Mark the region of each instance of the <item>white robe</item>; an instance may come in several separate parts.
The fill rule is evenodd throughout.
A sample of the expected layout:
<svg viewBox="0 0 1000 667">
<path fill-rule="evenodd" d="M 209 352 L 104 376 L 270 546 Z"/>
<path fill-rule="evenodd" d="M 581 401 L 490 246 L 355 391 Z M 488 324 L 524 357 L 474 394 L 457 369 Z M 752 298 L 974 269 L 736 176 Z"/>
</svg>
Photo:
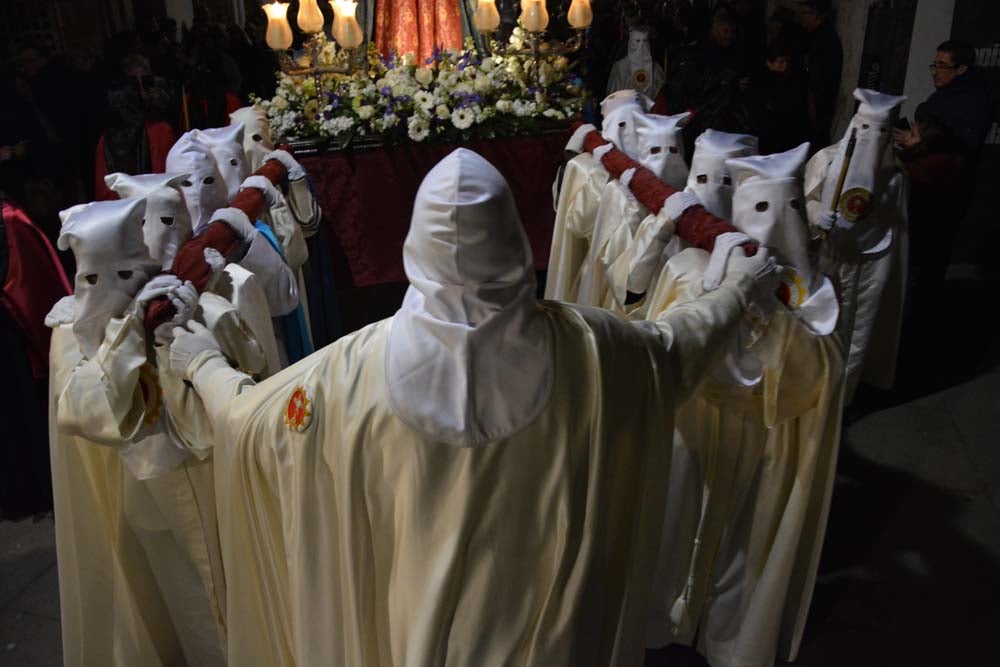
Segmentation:
<svg viewBox="0 0 1000 667">
<path fill-rule="evenodd" d="M 888 390 L 894 381 L 904 302 L 908 248 L 907 212 L 906 208 L 908 183 L 905 177 L 890 167 L 883 167 L 879 177 L 883 187 L 872 212 L 850 231 L 835 227 L 823 242 L 820 252 L 820 271 L 830 276 L 836 284 L 841 305 L 841 315 L 838 328 L 849 353 L 847 359 L 845 400 L 849 403 L 862 377 L 876 387 Z M 834 145 L 820 151 L 810 159 L 805 172 L 805 190 L 807 209 L 811 223 L 822 212 L 827 172 L 835 158 L 839 145 Z M 873 345 L 878 347 L 878 354 L 868 354 Z"/>
<path fill-rule="evenodd" d="M 222 540 L 228 585 L 229 660 L 237 665 L 571 665 L 639 665 L 643 658 L 643 630 L 664 510 L 674 406 L 693 386 L 743 312 L 752 284 L 743 276 L 703 299 L 676 309 L 660 321 L 632 324 L 603 311 L 547 302 L 538 304 L 550 324 L 557 372 L 547 406 L 526 428 L 503 440 L 464 448 L 433 442 L 405 425 L 388 407 L 384 359 L 392 319 L 377 323 L 341 339 L 256 387 L 214 353 L 199 354 L 190 367 L 195 387 L 202 393 L 223 449 L 217 449 Z"/>
<path fill-rule="evenodd" d="M 688 545 L 671 551 L 664 548 L 656 579 L 654 608 L 647 636 L 651 646 L 672 642 L 692 644 L 698 631 L 698 647 L 714 667 L 773 665 L 775 657 L 793 661 L 798 649 L 812 594 L 826 524 L 839 441 L 843 367 L 842 351 L 835 336 L 816 336 L 790 312 L 780 307 L 767 322 L 754 322 L 750 351 L 764 364 L 764 380 L 755 387 L 736 387 L 708 377 L 677 413 L 670 497 L 676 504 L 664 526 L 664 542 Z M 702 294 L 702 277 L 709 257 L 706 252 L 690 248 L 670 259 L 647 300 L 650 317 L 683 305 Z"/>
<path fill-rule="evenodd" d="M 158 374 L 148 362 L 146 338 L 136 318 L 112 319 L 100 353 L 92 360 L 83 359 L 70 323 L 54 328 L 51 345 L 50 432 L 64 661 L 66 665 L 225 665 L 225 585 L 219 541 L 212 453 L 214 435 L 199 397 L 192 388 L 170 374 Z M 248 372 L 263 378 L 280 369 L 265 296 L 254 275 L 237 265 L 228 265 L 212 287 L 233 301 L 205 292 L 199 301 L 202 317 L 232 359 Z M 160 367 L 164 365 L 169 347 L 155 348 Z"/>
<path fill-rule="evenodd" d="M 626 254 L 630 248 L 636 231 L 648 212 L 619 180 L 613 179 L 606 183 L 601 194 L 598 209 L 593 223 L 589 248 L 576 280 L 577 286 L 573 301 L 578 304 L 605 308 L 617 312 L 624 313 L 628 278 L 629 258 Z"/>
<path fill-rule="evenodd" d="M 548 267 L 545 295 L 547 299 L 567 301 L 575 300 L 580 269 L 587 256 L 602 192 L 610 177 L 602 164 L 589 153 L 582 153 L 567 163 L 558 200 Z"/>
</svg>

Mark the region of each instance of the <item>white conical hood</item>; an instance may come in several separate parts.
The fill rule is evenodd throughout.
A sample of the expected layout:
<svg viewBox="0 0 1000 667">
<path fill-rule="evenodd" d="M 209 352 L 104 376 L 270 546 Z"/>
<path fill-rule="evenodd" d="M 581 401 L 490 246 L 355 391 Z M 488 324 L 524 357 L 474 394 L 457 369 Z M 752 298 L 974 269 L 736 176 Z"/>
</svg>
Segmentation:
<svg viewBox="0 0 1000 667">
<path fill-rule="evenodd" d="M 243 182 L 251 173 L 248 160 L 244 151 L 244 144 L 245 128 L 242 122 L 224 127 L 207 129 L 198 131 L 198 136 L 209 148 L 225 184 L 229 202 L 234 198 Z"/>
<path fill-rule="evenodd" d="M 686 184 L 686 189 L 697 196 L 705 208 L 711 213 L 725 220 L 732 220 L 732 204 L 735 187 L 735 180 L 726 164 L 728 158 L 744 157 L 758 154 L 758 139 L 752 135 L 727 133 L 709 129 L 697 137 L 689 175 Z"/>
<path fill-rule="evenodd" d="M 688 167 L 684 160 L 683 122 L 692 114 L 685 112 L 672 116 L 665 116 L 654 114 L 637 114 L 635 118 L 638 147 L 638 161 L 663 181 L 678 189 L 683 189 L 688 177 Z"/>
<path fill-rule="evenodd" d="M 603 137 L 633 159 L 638 159 L 639 152 L 638 145 L 638 137 L 636 129 L 636 117 L 645 114 L 647 109 L 645 96 L 634 91 L 619 91 L 608 96 L 602 103 L 602 111 L 603 117 L 601 131 Z"/>
<path fill-rule="evenodd" d="M 261 108 L 255 105 L 238 109 L 230 114 L 231 125 L 244 124 L 243 147 L 248 163 L 250 172 L 254 173 L 262 166 L 265 156 L 275 148 L 270 136 L 270 130 L 266 112 Z"/>
<path fill-rule="evenodd" d="M 166 172 L 171 173 L 189 173 L 191 177 L 180 184 L 192 223 L 194 233 L 198 234 L 210 221 L 215 211 L 228 205 L 229 201 L 227 189 L 209 146 L 198 135 L 196 130 L 183 134 L 170 150 L 166 160 Z"/>
<path fill-rule="evenodd" d="M 192 236 L 192 224 L 180 186 L 183 181 L 190 179 L 190 173 L 133 175 L 115 173 L 105 176 L 106 185 L 123 198 L 138 197 L 146 200 L 143 228 L 144 239 L 150 255 L 165 270 L 171 266 L 179 248 Z"/>
<path fill-rule="evenodd" d="M 846 221 L 853 223 L 863 220 L 872 209 L 880 193 L 879 172 L 883 157 L 892 135 L 890 121 L 893 110 L 905 101 L 906 97 L 889 95 L 866 89 L 855 89 L 854 96 L 860 103 L 858 108 L 838 146 L 836 155 L 827 172 L 823 190 L 823 210 L 830 210 L 851 135 L 855 134 L 856 139 L 854 152 L 850 162 L 839 201 L 837 210 Z"/>
<path fill-rule="evenodd" d="M 146 203 L 142 198 L 111 200 L 75 206 L 60 213 L 62 224 L 57 243 L 60 250 L 72 250 L 77 264 L 74 294 L 76 305 L 73 331 L 86 358 L 94 358 L 103 338 L 105 329 L 111 318 L 121 316 L 141 286 L 158 270 L 158 266 L 150 257 L 144 241 L 142 227 Z"/>
<path fill-rule="evenodd" d="M 802 175 L 810 144 L 806 143 L 787 152 L 763 156 L 752 156 L 727 159 L 725 163 L 736 178 L 736 187 L 733 204 L 733 224 L 741 231 L 780 254 L 780 262 L 786 266 L 790 265 L 804 278 L 806 289 L 809 289 L 816 274 L 808 255 L 809 236 L 804 203 Z"/>
<path fill-rule="evenodd" d="M 475 152 L 459 148 L 444 159 L 425 177 L 416 196 L 412 221 L 404 247 L 404 264 L 410 283 L 402 308 L 394 316 L 388 345 L 386 377 L 391 407 L 404 422 L 434 440 L 461 446 L 473 446 L 506 437 L 523 428 L 545 405 L 552 383 L 552 350 L 546 320 L 535 300 L 535 276 L 530 248 L 508 186 L 497 170 Z"/>
</svg>

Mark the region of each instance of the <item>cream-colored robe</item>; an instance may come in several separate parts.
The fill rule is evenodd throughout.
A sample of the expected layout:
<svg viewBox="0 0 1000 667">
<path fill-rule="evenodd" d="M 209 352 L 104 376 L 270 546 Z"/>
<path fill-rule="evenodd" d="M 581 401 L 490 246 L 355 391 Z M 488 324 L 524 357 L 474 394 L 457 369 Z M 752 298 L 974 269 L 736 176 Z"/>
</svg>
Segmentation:
<svg viewBox="0 0 1000 667">
<path fill-rule="evenodd" d="M 157 395 L 147 401 L 142 391 L 119 397 L 101 381 L 101 372 L 88 372 L 97 362 L 83 360 L 70 324 L 53 329 L 50 356 L 50 441 L 64 662 L 65 666 L 224 665 L 225 629 L 220 603 L 224 598 L 221 555 L 217 536 L 212 463 L 188 457 L 176 468 L 153 479 L 138 480 L 130 473 L 116 449 L 130 446 L 129 436 L 173 448 L 164 428 Z M 129 317 L 111 323 L 126 334 L 115 337 L 116 370 L 130 358 L 141 367 L 146 361 L 145 341 L 138 322 Z"/>
<path fill-rule="evenodd" d="M 764 364 L 763 382 L 752 388 L 730 386 L 708 375 L 692 397 L 677 411 L 671 497 L 677 503 L 664 527 L 664 542 L 687 543 L 687 549 L 664 550 L 656 578 L 656 600 L 648 634 L 650 645 L 693 642 L 697 630 L 699 648 L 713 667 L 763 667 L 795 658 L 809 607 L 824 536 L 839 443 L 843 369 L 843 354 L 836 336 L 816 336 L 788 310 L 779 307 L 767 322 L 753 321 L 754 341 L 749 349 Z M 665 313 L 699 296 L 708 253 L 690 248 L 670 259 L 649 297 L 649 314 Z M 687 470 L 675 464 L 688 461 Z"/>
<path fill-rule="evenodd" d="M 138 320 L 130 316 L 112 320 L 97 359 L 84 360 L 69 323 L 54 328 L 51 349 L 50 442 L 54 491 L 64 660 L 66 665 L 225 665 L 225 586 L 217 525 L 211 424 L 194 389 L 170 374 L 158 374 L 148 360 L 146 337 Z M 202 293 L 198 316 L 213 331 L 228 356 L 249 373 L 264 378 L 280 368 L 265 296 L 254 275 L 237 265 L 228 265 L 212 285 L 216 293 Z M 178 467 L 151 478 L 136 479 L 148 466 L 125 466 L 119 452 L 161 447 L 163 461 L 174 455 Z M 164 366 L 168 346 L 154 350 L 160 367 Z M 143 388 L 134 381 L 141 375 Z"/>
<path fill-rule="evenodd" d="M 629 262 L 626 256 L 639 225 L 649 214 L 620 181 L 613 179 L 606 183 L 600 196 L 598 208 L 593 224 L 588 252 L 579 270 L 576 293 L 572 301 L 579 304 L 604 308 L 624 314 L 628 279 Z"/>
<path fill-rule="evenodd" d="M 580 269 L 586 259 L 603 190 L 610 177 L 602 164 L 589 153 L 582 153 L 567 163 L 557 204 L 544 298 L 565 301 L 574 301 L 577 293 Z"/>
<path fill-rule="evenodd" d="M 229 662 L 246 667 L 293 665 L 639 665 L 643 659 L 643 634 L 666 499 L 674 405 L 693 386 L 744 310 L 752 283 L 744 276 L 695 303 L 677 307 L 661 321 L 631 324 L 607 311 L 540 302 L 552 329 L 557 373 L 548 403 L 532 424 L 509 438 L 478 447 L 460 448 L 430 441 L 394 416 L 386 396 L 384 358 L 391 320 L 381 321 L 342 339 L 256 386 L 213 353 L 199 354 L 189 370 L 226 447 L 216 449 L 221 533 L 228 579 Z M 497 400 L 516 388 L 497 388 Z"/>
<path fill-rule="evenodd" d="M 889 389 L 894 381 L 904 306 L 908 249 L 907 207 L 908 183 L 904 175 L 890 166 L 883 166 L 880 173 L 881 193 L 871 212 L 850 231 L 835 227 L 823 242 L 820 251 L 819 269 L 833 280 L 837 287 L 841 316 L 837 327 L 848 351 L 846 369 L 846 402 L 850 403 L 861 377 L 878 388 Z M 836 156 L 838 144 L 819 151 L 806 166 L 804 186 L 808 216 L 812 224 L 822 211 L 826 173 Z M 868 354 L 873 345 L 877 353 Z"/>
</svg>

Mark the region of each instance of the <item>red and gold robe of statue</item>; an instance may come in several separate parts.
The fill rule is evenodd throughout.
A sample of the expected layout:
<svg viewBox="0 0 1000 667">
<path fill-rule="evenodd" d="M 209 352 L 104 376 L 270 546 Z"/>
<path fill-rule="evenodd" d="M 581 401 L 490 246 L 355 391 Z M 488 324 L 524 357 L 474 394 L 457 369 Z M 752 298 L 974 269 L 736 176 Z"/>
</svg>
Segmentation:
<svg viewBox="0 0 1000 667">
<path fill-rule="evenodd" d="M 436 47 L 444 49 L 460 49 L 462 45 L 462 28 L 458 4 L 452 0 L 388 0 L 377 4 L 375 21 L 376 45 L 381 54 L 387 54 L 391 51 L 401 55 L 413 53 L 422 61 L 430 56 Z"/>
</svg>

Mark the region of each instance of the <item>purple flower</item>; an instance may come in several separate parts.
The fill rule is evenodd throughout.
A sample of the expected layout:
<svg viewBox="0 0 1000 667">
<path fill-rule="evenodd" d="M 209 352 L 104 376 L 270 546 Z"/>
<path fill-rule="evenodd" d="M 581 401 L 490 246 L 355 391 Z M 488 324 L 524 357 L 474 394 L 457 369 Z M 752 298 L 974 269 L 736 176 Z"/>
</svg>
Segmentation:
<svg viewBox="0 0 1000 667">
<path fill-rule="evenodd" d="M 330 111 L 324 111 L 323 116 L 325 120 L 330 120 L 333 118 L 334 114 Z"/>
<path fill-rule="evenodd" d="M 384 86 L 380 91 L 383 96 L 387 96 L 387 97 L 391 96 L 391 88 L 387 86 Z"/>
<path fill-rule="evenodd" d="M 443 53 L 439 45 L 435 45 L 430 56 L 425 60 L 425 64 L 439 63 L 441 61 Z"/>
</svg>

